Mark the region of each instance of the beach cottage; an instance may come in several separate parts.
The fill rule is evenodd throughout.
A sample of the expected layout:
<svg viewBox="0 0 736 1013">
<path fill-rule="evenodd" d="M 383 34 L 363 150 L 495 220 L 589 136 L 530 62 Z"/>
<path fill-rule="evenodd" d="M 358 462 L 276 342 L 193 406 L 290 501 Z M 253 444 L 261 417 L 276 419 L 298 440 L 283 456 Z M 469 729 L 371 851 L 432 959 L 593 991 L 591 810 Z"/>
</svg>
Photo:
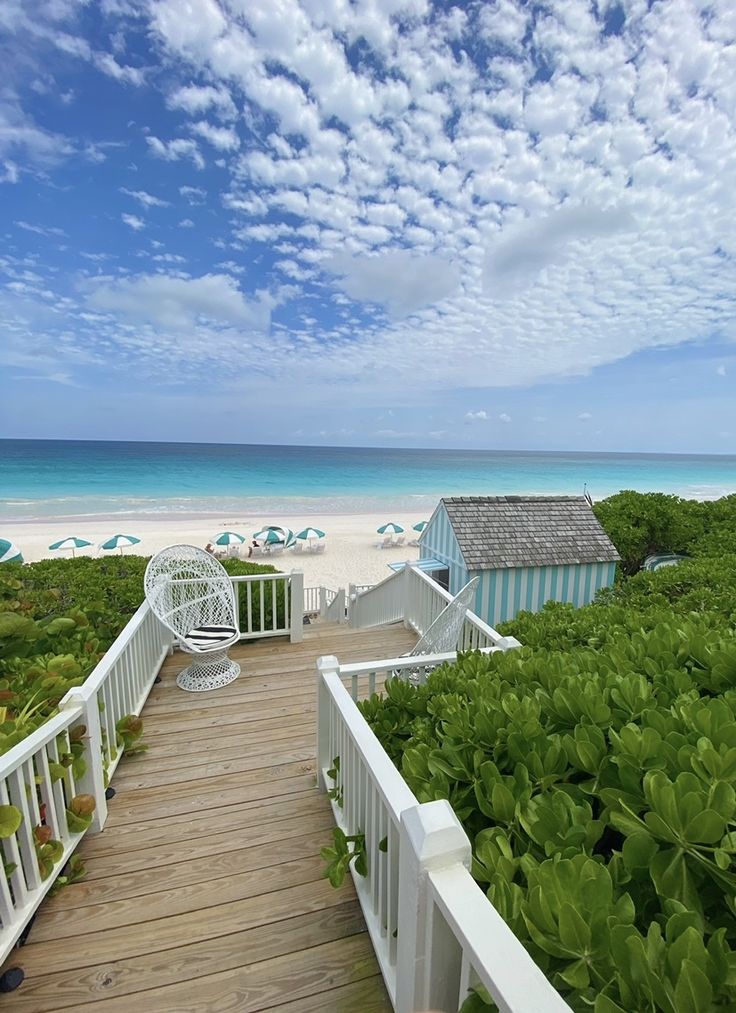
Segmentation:
<svg viewBox="0 0 736 1013">
<path fill-rule="evenodd" d="M 420 537 L 420 568 L 433 571 L 433 577 L 454 594 L 472 577 L 480 577 L 474 612 L 492 626 L 513 617 L 521 610 L 539 611 L 549 599 L 581 605 L 589 603 L 599 589 L 613 584 L 619 555 L 583 496 L 500 496 L 496 497 L 454 497 L 442 499 Z"/>
</svg>

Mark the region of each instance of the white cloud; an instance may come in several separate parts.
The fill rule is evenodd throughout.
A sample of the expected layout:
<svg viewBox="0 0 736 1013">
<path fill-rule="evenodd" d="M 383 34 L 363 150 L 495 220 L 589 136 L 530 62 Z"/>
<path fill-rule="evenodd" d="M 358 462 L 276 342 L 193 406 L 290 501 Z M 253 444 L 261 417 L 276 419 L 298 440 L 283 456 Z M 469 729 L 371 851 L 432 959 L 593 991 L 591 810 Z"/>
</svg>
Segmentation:
<svg viewBox="0 0 736 1013">
<path fill-rule="evenodd" d="M 577 418 L 582 421 L 587 421 L 591 420 L 593 416 L 590 412 L 584 411 L 578 414 Z"/>
<path fill-rule="evenodd" d="M 93 61 L 96 67 L 108 76 L 122 83 L 131 84 L 135 86 L 139 86 L 143 85 L 145 79 L 143 73 L 140 69 L 128 66 L 121 66 L 110 53 L 99 52 L 94 54 Z"/>
<path fill-rule="evenodd" d="M 723 364 L 719 364 L 716 369 L 716 375 L 724 377 L 727 375 L 727 367 Z"/>
<path fill-rule="evenodd" d="M 197 169 L 204 169 L 205 163 L 198 146 L 196 142 L 190 139 L 182 138 L 177 138 L 167 142 L 162 140 L 155 136 L 147 136 L 146 140 L 153 155 L 167 161 L 176 161 L 189 158 Z"/>
<path fill-rule="evenodd" d="M 18 227 L 25 231 L 47 236 L 64 237 L 66 234 L 63 229 L 51 226 L 43 226 L 21 220 L 17 220 L 13 223 Z"/>
<path fill-rule="evenodd" d="M 133 230 L 138 231 L 145 228 L 146 224 L 144 220 L 135 215 L 124 213 L 121 216 L 122 221 Z"/>
<path fill-rule="evenodd" d="M 232 129 L 213 125 L 205 121 L 201 121 L 196 123 L 192 124 L 191 129 L 217 149 L 223 151 L 232 151 L 236 149 L 240 146 L 240 140 L 236 132 Z"/>
<path fill-rule="evenodd" d="M 510 415 L 504 412 L 501 412 L 498 417 L 502 423 L 507 424 L 511 422 L 512 420 Z"/>
<path fill-rule="evenodd" d="M 179 221 L 179 227 L 184 228 L 190 228 L 194 227 L 194 223 L 192 219 L 188 218 L 185 218 Z"/>
<path fill-rule="evenodd" d="M 439 255 L 415 256 L 405 250 L 389 250 L 373 257 L 336 254 L 324 266 L 332 273 L 340 276 L 336 284 L 353 299 L 383 304 L 394 316 L 403 316 L 438 302 L 454 293 L 460 283 L 459 272 L 455 266 Z"/>
<path fill-rule="evenodd" d="M 196 278 L 186 278 L 168 275 L 141 275 L 130 279 L 102 281 L 91 285 L 87 299 L 88 305 L 97 310 L 118 314 L 128 320 L 150 323 L 157 327 L 179 331 L 195 326 L 203 321 L 218 325 L 237 325 L 262 329 L 267 328 L 270 315 L 268 301 L 262 298 L 252 302 L 247 301 L 233 278 L 223 274 L 211 274 Z"/>
<path fill-rule="evenodd" d="M 124 187 L 120 187 L 121 192 L 131 197 L 137 201 L 145 208 L 154 207 L 165 207 L 169 206 L 169 202 L 153 195 L 143 190 L 134 191 Z"/>
<path fill-rule="evenodd" d="M 183 197 L 191 204 L 195 205 L 204 203 L 208 192 L 202 188 L 185 185 L 179 187 L 179 194 Z"/>
<path fill-rule="evenodd" d="M 180 87 L 170 94 L 166 103 L 172 108 L 182 109 L 193 115 L 201 114 L 211 110 L 222 117 L 228 119 L 234 119 L 237 114 L 235 105 L 228 89 L 223 86 L 214 87 L 210 85 L 203 86 L 193 85 Z"/>
<path fill-rule="evenodd" d="M 479 421 L 487 421 L 489 417 L 488 413 L 484 410 L 471 411 L 472 410 L 465 413 L 465 419 L 470 422 Z"/>
</svg>

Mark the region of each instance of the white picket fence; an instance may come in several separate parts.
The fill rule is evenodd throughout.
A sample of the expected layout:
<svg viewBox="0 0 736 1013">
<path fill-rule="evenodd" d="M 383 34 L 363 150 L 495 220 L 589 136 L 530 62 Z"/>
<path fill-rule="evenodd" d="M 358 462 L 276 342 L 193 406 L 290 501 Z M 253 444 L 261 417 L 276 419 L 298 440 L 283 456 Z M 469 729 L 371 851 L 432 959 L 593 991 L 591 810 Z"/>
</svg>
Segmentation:
<svg viewBox="0 0 736 1013">
<path fill-rule="evenodd" d="M 82 686 L 70 690 L 59 704 L 59 713 L 0 758 L 0 804 L 16 806 L 22 812 L 22 822 L 16 833 L 0 842 L 4 861 L 16 866 L 8 879 L 0 873 L 0 963 L 5 959 L 83 834 L 69 832 L 65 812 L 76 794 L 92 794 L 97 805 L 89 831 L 100 831 L 106 822 L 105 775 L 111 777 L 123 753 L 117 742 L 116 724 L 124 715 L 139 715 L 172 641 L 146 603 L 141 605 Z M 54 839 L 63 844 L 63 855 L 47 879 L 42 879 L 34 841 L 34 828 L 44 825 L 50 828 Z M 66 766 L 62 780 L 53 779 L 50 766 L 72 752 L 70 739 L 82 725 L 86 771 L 76 779 L 71 766 Z"/>
<path fill-rule="evenodd" d="M 351 595 L 349 617 L 350 625 L 356 628 L 363 628 L 403 621 L 422 636 L 438 616 L 453 599 L 452 595 L 437 584 L 429 575 L 413 566 L 407 565 L 403 569 L 392 574 L 383 581 L 362 592 Z M 458 641 L 458 649 L 463 651 L 498 646 L 505 648 L 519 646 L 514 638 L 504 637 L 469 610 Z"/>
<path fill-rule="evenodd" d="M 362 697 L 385 671 L 413 672 L 417 658 L 341 666 L 335 657 L 323 657 L 317 662 L 317 769 L 320 789 L 333 791 L 332 805 L 336 823 L 348 835 L 363 835 L 368 876 L 351 873 L 385 983 L 396 1013 L 413 1013 L 429 1009 L 457 1012 L 477 982 L 487 989 L 501 1013 L 571 1013 L 570 1008 L 545 977 L 470 875 L 471 844 L 446 800 L 420 804 L 358 710 L 343 681 L 349 681 L 353 696 Z M 427 669 L 456 655 L 421 659 Z M 340 765 L 333 780 L 328 773 L 337 757 Z"/>
</svg>

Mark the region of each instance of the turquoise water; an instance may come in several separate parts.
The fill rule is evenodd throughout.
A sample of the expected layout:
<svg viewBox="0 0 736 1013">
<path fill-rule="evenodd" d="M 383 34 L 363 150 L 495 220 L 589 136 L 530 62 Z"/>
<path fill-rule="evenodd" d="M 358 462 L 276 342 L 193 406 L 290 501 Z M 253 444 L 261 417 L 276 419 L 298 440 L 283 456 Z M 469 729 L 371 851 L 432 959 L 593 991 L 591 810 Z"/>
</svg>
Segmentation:
<svg viewBox="0 0 736 1013">
<path fill-rule="evenodd" d="M 601 498 L 623 488 L 676 493 L 686 497 L 712 498 L 736 491 L 736 456 L 564 453 L 305 447 L 245 445 L 0 440 L 0 518 L 21 519 L 73 516 L 176 513 L 182 515 L 204 515 L 225 510 L 259 511 L 265 506 L 284 512 L 358 512 L 389 507 L 420 510 L 433 507 L 442 495 L 581 493 L 586 485 L 593 498 Z"/>
</svg>

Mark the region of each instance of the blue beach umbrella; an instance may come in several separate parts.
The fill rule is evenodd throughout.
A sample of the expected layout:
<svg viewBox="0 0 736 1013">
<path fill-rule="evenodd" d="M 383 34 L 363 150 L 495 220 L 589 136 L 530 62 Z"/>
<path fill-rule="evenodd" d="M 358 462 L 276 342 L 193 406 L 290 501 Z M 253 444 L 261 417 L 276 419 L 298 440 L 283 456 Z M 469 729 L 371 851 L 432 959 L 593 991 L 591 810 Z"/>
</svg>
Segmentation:
<svg viewBox="0 0 736 1013">
<path fill-rule="evenodd" d="M 389 522 L 377 528 L 377 533 L 382 534 L 396 534 L 401 533 L 405 530 L 402 526 L 394 522 Z"/>
<path fill-rule="evenodd" d="M 235 544 L 241 544 L 245 542 L 246 538 L 238 533 L 230 531 L 223 531 L 214 538 L 214 544 L 224 546 Z"/>
<path fill-rule="evenodd" d="M 101 543 L 99 547 L 104 550 L 110 550 L 119 549 L 121 556 L 123 553 L 123 548 L 138 544 L 140 543 L 140 539 L 132 535 L 116 534 L 103 543 Z"/>
<path fill-rule="evenodd" d="M 0 538 L 0 563 L 11 562 L 24 562 L 22 554 L 16 545 L 7 539 Z"/>
<path fill-rule="evenodd" d="M 70 536 L 49 545 L 49 550 L 64 550 L 71 549 L 73 557 L 75 554 L 75 550 L 78 548 L 82 548 L 93 544 L 89 541 L 75 536 Z"/>
<path fill-rule="evenodd" d="M 423 520 L 412 526 L 413 530 L 418 532 L 422 532 L 429 522 L 427 520 Z"/>
</svg>

